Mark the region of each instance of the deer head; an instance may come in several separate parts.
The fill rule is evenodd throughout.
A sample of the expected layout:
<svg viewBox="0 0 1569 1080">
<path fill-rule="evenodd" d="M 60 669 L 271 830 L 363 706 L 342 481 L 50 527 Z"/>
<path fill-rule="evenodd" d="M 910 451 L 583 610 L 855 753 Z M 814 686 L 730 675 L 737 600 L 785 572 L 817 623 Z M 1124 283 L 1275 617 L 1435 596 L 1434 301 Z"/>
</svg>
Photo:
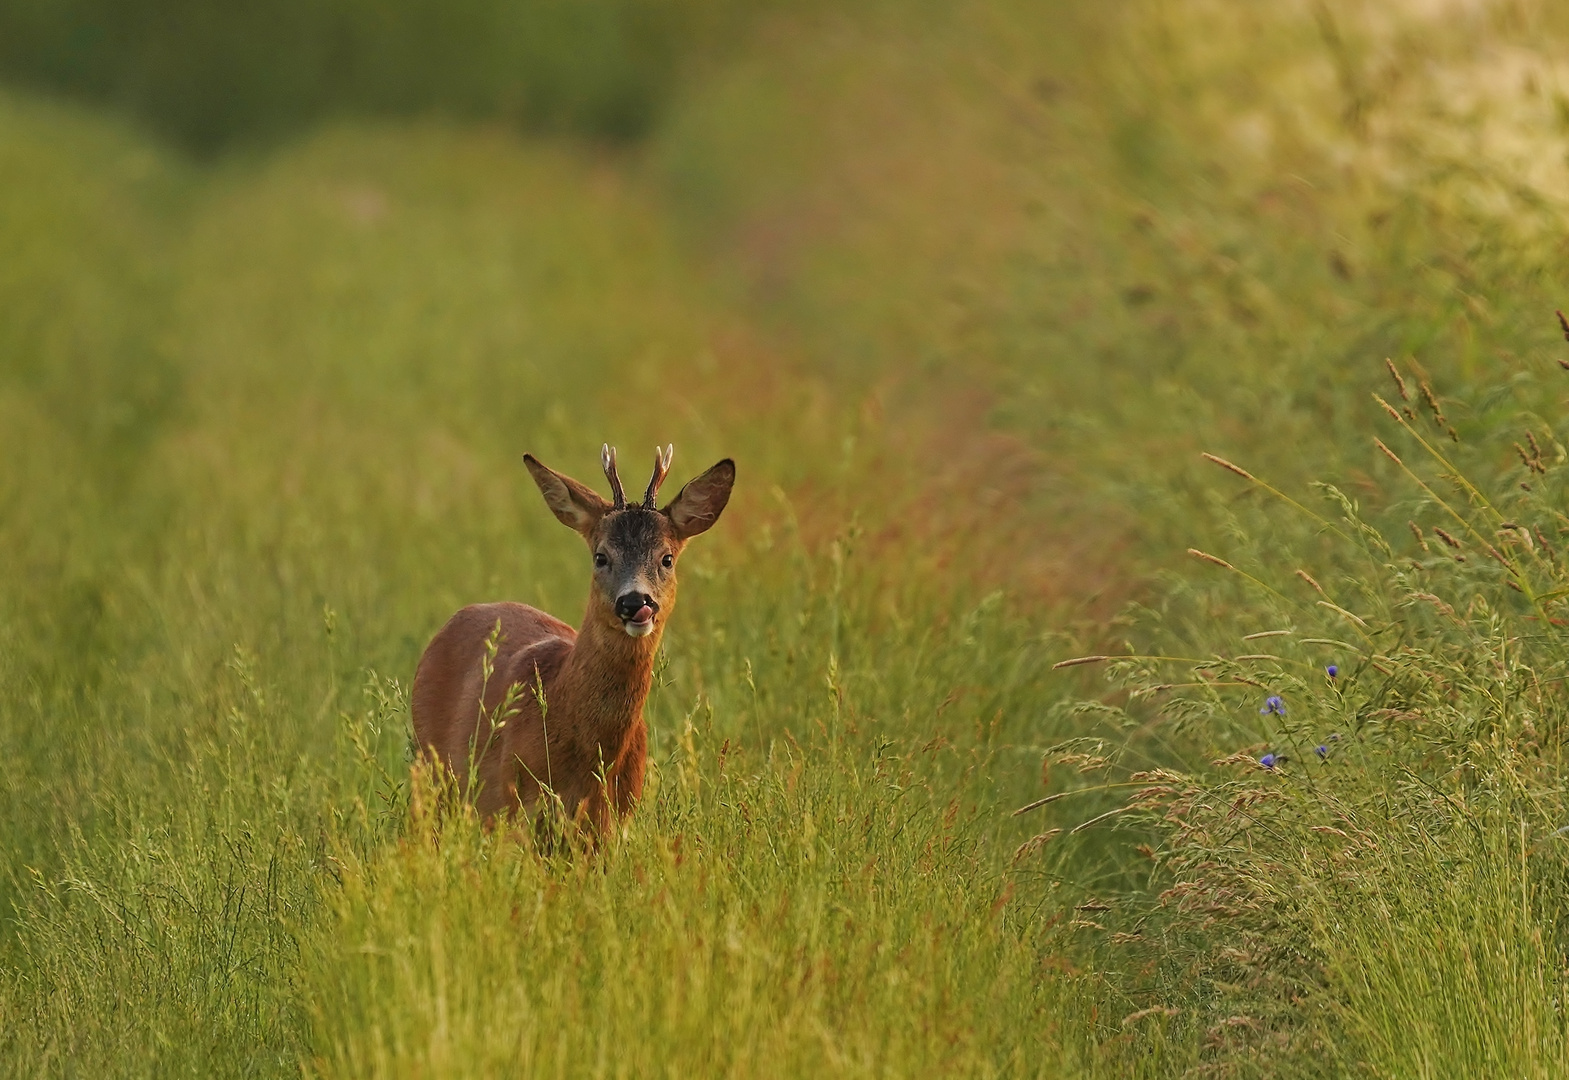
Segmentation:
<svg viewBox="0 0 1569 1080">
<path fill-rule="evenodd" d="M 585 539 L 593 560 L 593 583 L 590 609 L 608 626 L 617 626 L 635 639 L 652 635 L 673 608 L 676 594 L 676 564 L 688 539 L 712 527 L 727 504 L 736 475 L 732 459 L 722 460 L 685 485 L 665 507 L 656 509 L 657 494 L 670 468 L 674 447 L 656 450 L 652 475 L 641 504 L 628 504 L 617 470 L 616 451 L 607 445 L 602 450 L 602 465 L 613 495 L 610 502 L 580 482 L 549 469 L 529 454 L 524 461 L 555 517 Z"/>
</svg>

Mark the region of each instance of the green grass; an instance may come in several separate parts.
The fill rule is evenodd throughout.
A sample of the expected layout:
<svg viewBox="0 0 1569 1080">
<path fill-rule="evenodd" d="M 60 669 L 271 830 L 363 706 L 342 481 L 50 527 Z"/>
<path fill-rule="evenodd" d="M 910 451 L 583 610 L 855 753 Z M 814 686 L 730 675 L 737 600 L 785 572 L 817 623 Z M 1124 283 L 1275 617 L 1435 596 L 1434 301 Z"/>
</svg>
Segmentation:
<svg viewBox="0 0 1569 1080">
<path fill-rule="evenodd" d="M 1563 284 L 1561 16 L 1526 3 L 1446 19 L 1132 3 L 1095 11 L 997 3 L 767 14 L 739 46 L 681 81 L 643 145 L 616 150 L 443 121 L 336 122 L 271 150 L 194 162 L 92 112 L 12 94 L 0 104 L 0 716 L 1 1068 L 15 1075 L 1302 1075 L 1558 1075 L 1566 1062 L 1562 604 Z M 545 858 L 436 804 L 408 760 L 407 682 L 427 637 L 461 603 L 512 597 L 576 619 L 587 591 L 579 544 L 546 513 L 520 465 L 524 450 L 588 480 L 606 438 L 627 454 L 669 439 L 684 475 L 733 454 L 741 477 L 726 519 L 683 558 L 684 589 L 651 697 L 651 786 L 641 810 L 598 856 Z M 1383 357 L 1407 374 L 1413 420 L 1390 420 L 1371 394 L 1401 403 Z M 1094 652 L 1126 659 L 1053 671 L 1056 660 Z M 1235 461 L 1264 485 L 1204 463 L 1200 450 Z"/>
</svg>

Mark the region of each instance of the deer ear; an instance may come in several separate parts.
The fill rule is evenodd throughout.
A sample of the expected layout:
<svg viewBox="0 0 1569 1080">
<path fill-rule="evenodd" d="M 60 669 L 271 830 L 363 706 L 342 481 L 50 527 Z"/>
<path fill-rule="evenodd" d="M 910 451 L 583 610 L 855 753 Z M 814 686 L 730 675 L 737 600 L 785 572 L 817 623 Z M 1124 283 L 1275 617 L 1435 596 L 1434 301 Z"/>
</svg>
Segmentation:
<svg viewBox="0 0 1569 1080">
<path fill-rule="evenodd" d="M 610 505 L 591 489 L 571 478 L 557 473 L 545 466 L 531 455 L 525 455 L 524 462 L 541 491 L 548 506 L 561 522 L 587 538 Z"/>
<path fill-rule="evenodd" d="M 685 485 L 664 511 L 670 519 L 679 537 L 684 540 L 708 530 L 716 523 L 730 496 L 735 479 L 735 464 L 727 457 Z"/>
</svg>

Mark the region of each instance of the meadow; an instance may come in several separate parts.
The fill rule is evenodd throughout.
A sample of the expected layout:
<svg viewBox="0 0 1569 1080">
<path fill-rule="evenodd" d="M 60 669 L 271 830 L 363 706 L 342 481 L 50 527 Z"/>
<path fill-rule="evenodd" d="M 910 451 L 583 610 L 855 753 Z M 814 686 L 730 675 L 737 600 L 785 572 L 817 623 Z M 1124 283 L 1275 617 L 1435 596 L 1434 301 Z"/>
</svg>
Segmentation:
<svg viewBox="0 0 1569 1080">
<path fill-rule="evenodd" d="M 597 31 L 542 3 L 517 10 L 595 39 L 602 65 L 515 98 L 489 75 L 533 62 L 498 45 L 460 86 L 432 61 L 403 101 L 372 65 L 291 98 L 257 97 L 240 66 L 197 114 L 176 110 L 207 67 L 91 69 L 0 61 L 0 535 L 0 1069 L 13 1076 L 1561 1076 L 1569 1064 L 1569 801 L 1564 784 L 1569 326 L 1560 326 L 1569 206 L 1569 19 L 1547 2 L 1353 4 L 885 2 L 848 12 L 810 5 L 687 5 L 655 34 L 635 36 L 654 6 L 614 3 Z M 602 441 L 633 463 L 670 440 L 680 481 L 731 455 L 740 477 L 723 521 L 691 546 L 650 704 L 651 785 L 638 812 L 597 855 L 541 854 L 438 804 L 411 765 L 407 686 L 426 640 L 459 605 L 509 597 L 577 621 L 589 560 L 538 498 L 523 453 L 593 483 Z"/>
</svg>

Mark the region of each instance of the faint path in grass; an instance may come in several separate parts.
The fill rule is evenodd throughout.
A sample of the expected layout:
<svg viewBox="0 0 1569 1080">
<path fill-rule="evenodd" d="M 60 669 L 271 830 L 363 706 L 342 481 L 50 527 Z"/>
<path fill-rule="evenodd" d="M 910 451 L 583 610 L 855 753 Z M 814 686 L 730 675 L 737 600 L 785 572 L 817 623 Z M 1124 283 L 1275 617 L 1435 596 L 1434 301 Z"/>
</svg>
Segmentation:
<svg viewBox="0 0 1569 1080">
<path fill-rule="evenodd" d="M 898 13 L 781 15 L 757 52 L 744 54 L 674 116 L 649 154 L 646 172 L 739 316 L 826 392 L 866 403 L 868 444 L 898 449 L 909 475 L 879 474 L 874 488 L 912 498 L 894 529 L 931 528 L 973 545 L 988 578 L 1031 595 L 1130 596 L 1208 530 L 1201 450 L 1233 454 L 1289 488 L 1333 469 L 1357 470 L 1370 498 L 1382 490 L 1354 456 L 1376 412 L 1368 395 L 1383 356 L 1418 352 L 1433 371 L 1471 379 L 1508 348 L 1512 278 L 1548 264 L 1566 218 L 1565 69 L 1547 43 L 1563 21 L 1546 6 L 1417 0 L 1387 7 L 1167 8 L 1141 2 L 1093 10 L 1054 5 L 1047 34 L 1038 7 L 962 3 L 925 22 Z M 1501 229 L 1500 245 L 1480 251 L 1461 238 Z"/>
</svg>

